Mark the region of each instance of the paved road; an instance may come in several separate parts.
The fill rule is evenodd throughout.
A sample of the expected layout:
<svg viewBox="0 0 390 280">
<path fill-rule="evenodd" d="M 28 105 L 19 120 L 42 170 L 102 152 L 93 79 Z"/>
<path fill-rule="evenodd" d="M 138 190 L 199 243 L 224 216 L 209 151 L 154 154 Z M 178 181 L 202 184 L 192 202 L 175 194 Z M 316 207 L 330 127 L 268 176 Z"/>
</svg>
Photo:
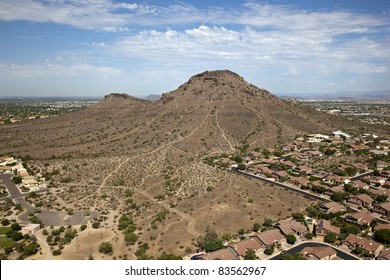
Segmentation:
<svg viewBox="0 0 390 280">
<path fill-rule="evenodd" d="M 1 184 L 4 184 L 7 188 L 7 189 L 10 194 L 10 196 L 0 198 L 0 200 L 4 200 L 8 198 L 12 199 L 16 199 L 27 195 L 30 193 L 21 193 L 14 183 L 11 181 L 13 175 L 11 174 L 3 174 L 1 175 L 0 176 Z M 47 188 L 39 190 L 33 192 L 37 193 L 46 192 L 47 190 Z"/>
<path fill-rule="evenodd" d="M 12 199 L 12 198 L 20 196 L 21 194 L 19 190 L 11 180 L 12 176 L 12 174 L 2 174 L 1 176 L 0 174 L 1 183 L 5 185 L 6 186 L 9 193 L 10 193 L 10 197 L 7 197 Z"/>
<path fill-rule="evenodd" d="M 62 211 L 42 210 L 35 215 L 41 220 L 44 225 L 63 226 L 73 225 L 86 224 L 90 220 L 95 218 L 99 218 L 100 214 L 98 211 L 92 211 L 90 216 L 85 216 L 85 211 L 74 211 L 74 214 L 70 216 L 66 212 Z M 27 210 L 26 212 L 19 216 L 19 220 L 24 223 L 29 223 L 29 213 L 34 213 L 34 208 L 26 202 L 24 198 L 20 198 L 16 200 L 14 200 L 21 204 L 21 206 Z"/>
<path fill-rule="evenodd" d="M 62 226 L 83 224 L 88 222 L 88 221 L 99 217 L 100 213 L 97 211 L 93 211 L 90 216 L 85 216 L 83 211 L 75 211 L 73 215 L 69 216 L 66 212 L 60 211 L 41 210 L 37 215 L 42 221 L 44 225 Z M 29 193 L 22 194 L 16 186 L 11 179 L 13 174 L 0 174 L 1 183 L 6 186 L 10 194 L 10 196 L 1 199 L 8 199 L 6 198 L 14 199 L 16 203 L 18 203 L 27 211 L 19 216 L 19 220 L 23 223 L 29 223 L 29 214 L 34 213 L 35 209 L 25 200 L 24 196 Z M 43 189 L 41 190 L 35 191 L 35 193 L 45 192 L 48 189 Z"/>
<path fill-rule="evenodd" d="M 338 257 L 344 260 L 359 260 L 359 258 L 353 255 L 339 249 L 326 243 L 309 241 L 310 242 L 305 242 L 293 247 L 285 252 L 271 258 L 270 260 L 282 260 L 282 256 L 287 253 L 292 254 L 298 253 L 299 252 L 305 247 L 309 246 L 313 247 L 324 246 L 330 247 L 336 250 L 337 254 Z"/>
</svg>

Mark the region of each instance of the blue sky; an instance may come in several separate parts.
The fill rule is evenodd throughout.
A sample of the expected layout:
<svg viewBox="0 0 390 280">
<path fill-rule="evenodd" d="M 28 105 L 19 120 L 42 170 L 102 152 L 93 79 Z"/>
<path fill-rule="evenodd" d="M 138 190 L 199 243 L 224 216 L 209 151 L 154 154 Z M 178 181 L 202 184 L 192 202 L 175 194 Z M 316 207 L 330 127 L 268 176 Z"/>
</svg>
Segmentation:
<svg viewBox="0 0 390 280">
<path fill-rule="evenodd" d="M 276 93 L 300 93 L 350 91 L 365 91 L 390 89 L 390 0 L 366 0 L 228 1 L 217 0 L 203 1 L 165 1 L 55 0 L 0 0 L 0 96 L 89 96 L 100 97 L 111 92 L 123 92 L 136 96 L 159 94 L 175 89 L 195 74 L 208 70 L 229 69 L 243 76 L 247 81 Z"/>
</svg>

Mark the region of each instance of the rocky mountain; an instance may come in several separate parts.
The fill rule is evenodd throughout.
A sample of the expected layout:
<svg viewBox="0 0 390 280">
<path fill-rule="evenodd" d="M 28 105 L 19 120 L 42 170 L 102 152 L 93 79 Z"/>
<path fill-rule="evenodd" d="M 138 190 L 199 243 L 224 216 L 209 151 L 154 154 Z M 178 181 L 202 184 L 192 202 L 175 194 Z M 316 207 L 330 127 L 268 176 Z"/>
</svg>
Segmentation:
<svg viewBox="0 0 390 280">
<path fill-rule="evenodd" d="M 176 90 L 163 94 L 158 101 L 152 102 L 117 93 L 109 94 L 101 101 L 85 110 L 62 116 L 26 122 L 0 127 L 0 153 L 29 154 L 34 157 L 42 158 L 67 156 L 73 157 L 130 154 L 137 150 L 150 151 L 165 145 L 172 145 L 187 152 L 202 155 L 215 152 L 232 151 L 243 142 L 247 142 L 253 147 L 271 146 L 279 142 L 285 141 L 297 134 L 321 132 L 326 132 L 344 127 L 356 127 L 357 125 L 302 105 L 297 102 L 278 99 L 270 93 L 246 82 L 242 77 L 228 70 L 205 72 L 194 76 Z"/>
<path fill-rule="evenodd" d="M 287 141 L 299 133 L 327 133 L 336 129 L 357 129 L 372 131 L 377 128 L 350 122 L 336 116 L 319 112 L 298 102 L 281 100 L 265 90 L 248 83 L 240 76 L 228 70 L 205 72 L 194 76 L 176 90 L 163 94 L 159 100 L 152 102 L 117 93 L 107 95 L 104 99 L 84 110 L 56 117 L 22 122 L 0 127 L 0 155 L 30 155 L 33 159 L 27 163 L 30 169 L 46 177 L 49 190 L 40 194 L 38 198 L 44 210 L 81 213 L 98 212 L 103 229 L 91 229 L 97 240 L 95 253 L 102 236 L 113 243 L 115 255 L 136 259 L 135 253 L 144 241 L 149 247 L 147 254 L 157 258 L 164 251 L 186 256 L 196 250 L 194 243 L 199 235 L 203 234 L 209 225 L 221 235 L 252 227 L 254 222 L 262 223 L 266 217 L 276 220 L 290 216 L 292 212 L 301 211 L 313 202 L 300 195 L 249 179 L 206 164 L 203 159 L 207 155 L 237 152 L 239 147 L 246 143 L 253 147 L 271 147 L 275 144 Z M 139 241 L 130 246 L 127 234 L 117 230 L 119 218 L 125 212 L 136 225 L 130 237 Z M 89 248 L 77 250 L 71 245 L 63 250 L 63 259 L 88 259 Z M 80 234 L 78 244 L 90 244 L 89 235 Z"/>
</svg>

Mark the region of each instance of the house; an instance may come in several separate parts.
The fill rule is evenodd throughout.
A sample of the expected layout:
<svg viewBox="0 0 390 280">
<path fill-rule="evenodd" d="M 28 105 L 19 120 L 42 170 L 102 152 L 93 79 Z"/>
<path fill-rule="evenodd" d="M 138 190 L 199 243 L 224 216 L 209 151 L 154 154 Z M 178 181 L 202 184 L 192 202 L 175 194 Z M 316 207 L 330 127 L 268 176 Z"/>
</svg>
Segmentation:
<svg viewBox="0 0 390 280">
<path fill-rule="evenodd" d="M 372 206 L 373 200 L 371 197 L 366 194 L 361 194 L 357 195 L 353 195 L 351 196 L 347 199 L 348 203 L 354 204 L 354 205 L 363 207 L 368 208 L 369 208 Z"/>
<path fill-rule="evenodd" d="M 295 166 L 296 165 L 292 162 L 288 160 L 286 161 L 281 162 L 284 166 L 291 167 L 291 168 Z"/>
<path fill-rule="evenodd" d="M 351 164 L 351 166 L 360 171 L 366 171 L 367 169 L 367 165 L 363 163 L 355 163 Z"/>
<path fill-rule="evenodd" d="M 26 234 L 30 235 L 35 234 L 38 230 L 39 232 L 40 226 L 40 224 L 29 224 L 21 229 L 21 233 L 24 235 Z"/>
<path fill-rule="evenodd" d="M 389 229 L 390 231 L 390 224 L 379 224 L 379 223 L 375 226 L 374 230 L 375 228 L 375 231 L 382 229 Z"/>
<path fill-rule="evenodd" d="M 390 170 L 383 170 L 382 172 L 381 170 L 380 176 L 384 177 L 385 178 L 390 178 Z"/>
<path fill-rule="evenodd" d="M 310 175 L 313 169 L 311 167 L 304 165 L 302 166 L 300 166 L 300 173 L 301 173 L 305 174 Z"/>
<path fill-rule="evenodd" d="M 4 156 L 2 157 L 0 157 L 0 166 L 4 166 L 16 163 L 16 161 L 14 157 Z"/>
<path fill-rule="evenodd" d="M 372 187 L 368 189 L 368 191 L 372 197 L 376 198 L 378 196 L 384 195 L 388 197 L 389 199 L 390 197 L 390 190 L 382 187 L 380 188 L 379 188 Z"/>
<path fill-rule="evenodd" d="M 390 248 L 384 248 L 381 252 L 376 259 L 379 260 L 390 260 Z"/>
<path fill-rule="evenodd" d="M 332 202 L 334 201 L 326 203 L 325 203 L 319 206 L 325 213 L 336 213 L 342 211 L 346 211 L 346 208 L 342 205 L 336 202 Z"/>
<path fill-rule="evenodd" d="M 27 187 L 34 187 L 38 185 L 38 183 L 34 176 L 26 176 L 22 178 L 22 184 Z"/>
<path fill-rule="evenodd" d="M 321 219 L 323 220 L 319 220 L 316 229 L 316 234 L 325 236 L 326 235 L 329 233 L 334 233 L 338 235 L 340 234 L 340 228 L 331 225 L 331 223 L 327 220 Z"/>
<path fill-rule="evenodd" d="M 331 196 L 335 193 L 342 192 L 344 192 L 344 187 L 342 186 L 335 186 L 327 188 L 327 190 L 323 193 L 330 196 Z"/>
<path fill-rule="evenodd" d="M 255 235 L 261 242 L 263 245 L 263 246 L 267 247 L 274 244 L 277 245 L 277 244 L 281 244 L 286 241 L 285 237 L 282 235 L 278 229 L 271 229 L 273 230 L 266 231 L 259 234 Z"/>
<path fill-rule="evenodd" d="M 276 225 L 276 226 L 282 233 L 282 234 L 286 236 L 290 234 L 294 234 L 298 236 L 305 236 L 305 234 L 309 232 L 306 226 L 301 223 L 294 220 L 280 220 Z"/>
<path fill-rule="evenodd" d="M 335 131 L 331 133 L 336 137 L 339 137 L 340 138 L 344 137 L 348 139 L 348 138 L 352 138 L 350 137 L 352 136 L 344 132 L 340 131 Z"/>
<path fill-rule="evenodd" d="M 363 145 L 357 145 L 353 144 L 349 146 L 354 150 L 361 150 L 367 148 Z"/>
<path fill-rule="evenodd" d="M 324 140 L 328 140 L 329 138 L 329 136 L 328 135 L 316 134 L 309 134 L 308 137 L 309 137 L 307 141 L 307 142 L 312 143 L 318 143 L 323 141 Z"/>
<path fill-rule="evenodd" d="M 352 187 L 355 187 L 359 189 L 367 190 L 369 189 L 369 185 L 359 180 L 355 180 L 357 181 L 353 181 L 352 185 L 354 186 Z"/>
<path fill-rule="evenodd" d="M 218 250 L 201 256 L 197 259 L 206 260 L 238 260 L 240 259 L 239 255 L 233 248 L 229 247 L 226 247 L 228 248 Z"/>
<path fill-rule="evenodd" d="M 12 166 L 0 166 L 0 171 L 4 172 L 5 173 L 9 173 L 7 174 L 12 173 Z"/>
<path fill-rule="evenodd" d="M 314 150 L 316 151 L 310 151 L 308 152 L 309 156 L 309 158 L 318 158 L 323 156 L 323 155 L 320 151 Z"/>
<path fill-rule="evenodd" d="M 230 247 L 234 249 L 241 257 L 245 257 L 247 253 L 248 250 L 253 249 L 254 251 L 258 251 L 260 249 L 264 249 L 265 246 L 264 245 L 260 240 L 259 238 L 255 237 L 250 237 L 250 238 L 242 240 L 236 243 L 232 243 L 227 246 Z"/>
<path fill-rule="evenodd" d="M 370 179 L 370 185 L 376 187 L 378 187 L 384 185 L 386 181 L 386 178 L 378 176 L 376 176 Z"/>
<path fill-rule="evenodd" d="M 345 178 L 342 177 L 334 174 L 328 174 L 322 181 L 330 185 L 340 185 L 344 183 L 345 179 Z"/>
<path fill-rule="evenodd" d="M 306 186 L 310 181 L 305 177 L 293 177 L 295 178 L 291 178 L 289 181 L 291 184 L 297 187 Z"/>
<path fill-rule="evenodd" d="M 374 255 L 375 257 L 378 256 L 384 247 L 383 245 L 370 239 L 364 238 L 353 234 L 349 234 L 346 239 L 341 243 L 349 248 L 349 249 L 353 250 L 357 247 L 360 247 L 365 251 L 369 253 Z"/>
<path fill-rule="evenodd" d="M 305 165 L 300 165 L 302 166 L 293 166 L 291 170 L 291 172 L 292 172 L 298 175 L 304 176 L 305 175 L 310 175 L 312 170 L 313 169 Z"/>
<path fill-rule="evenodd" d="M 378 213 L 379 213 L 384 216 L 390 216 L 390 202 L 387 202 L 383 203 L 374 205 L 373 210 Z"/>
<path fill-rule="evenodd" d="M 384 150 L 380 150 L 372 149 L 374 150 L 369 150 L 369 153 L 375 156 L 382 155 L 388 156 L 386 155 L 388 155 L 388 151 Z"/>
<path fill-rule="evenodd" d="M 329 141 L 331 141 L 332 144 L 338 145 L 342 143 L 343 141 L 343 139 L 338 137 L 331 137 L 330 136 Z"/>
<path fill-rule="evenodd" d="M 363 211 L 358 211 L 360 212 L 351 213 L 345 216 L 346 220 L 347 221 L 361 226 L 365 225 L 369 225 L 375 218 L 371 215 L 371 213 Z"/>
<path fill-rule="evenodd" d="M 301 255 L 311 260 L 333 260 L 338 259 L 336 250 L 328 246 L 319 246 L 313 247 L 307 246 L 309 247 L 304 247 L 300 252 Z"/>
<path fill-rule="evenodd" d="M 319 179 L 323 180 L 325 178 L 329 175 L 328 173 L 322 170 L 312 170 L 311 172 L 311 176 L 312 176 Z"/>
<path fill-rule="evenodd" d="M 261 176 L 271 176 L 274 171 L 270 169 L 269 168 L 264 166 L 260 166 L 257 170 L 258 174 Z"/>
<path fill-rule="evenodd" d="M 274 171 L 272 174 L 272 178 L 273 176 L 276 180 L 280 181 L 284 181 L 288 179 L 289 178 L 289 174 L 285 171 L 284 170 L 280 171 Z"/>
<path fill-rule="evenodd" d="M 381 171 L 386 168 L 390 167 L 390 164 L 386 162 L 382 161 L 377 161 L 376 164 L 378 170 Z"/>
</svg>

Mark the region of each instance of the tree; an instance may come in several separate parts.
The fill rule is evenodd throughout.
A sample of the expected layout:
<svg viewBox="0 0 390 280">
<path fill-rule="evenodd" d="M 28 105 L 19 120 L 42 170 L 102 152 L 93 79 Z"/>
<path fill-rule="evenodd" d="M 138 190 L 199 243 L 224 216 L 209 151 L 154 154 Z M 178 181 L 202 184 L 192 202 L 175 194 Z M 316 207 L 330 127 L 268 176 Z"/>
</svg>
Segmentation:
<svg viewBox="0 0 390 280">
<path fill-rule="evenodd" d="M 169 254 L 165 252 L 164 251 L 158 259 L 159 260 L 181 260 L 184 259 L 180 256 L 178 256 L 176 255 L 171 253 Z"/>
<path fill-rule="evenodd" d="M 264 251 L 264 254 L 268 255 L 272 255 L 274 252 L 274 245 L 270 245 L 272 246 L 268 246 Z"/>
<path fill-rule="evenodd" d="M 308 239 L 312 239 L 313 237 L 313 233 L 308 232 L 308 233 L 305 234 L 305 238 Z"/>
<path fill-rule="evenodd" d="M 239 168 L 237 169 L 244 170 L 246 169 L 246 165 L 243 163 L 238 163 L 237 167 Z"/>
<path fill-rule="evenodd" d="M 103 242 L 99 245 L 99 249 L 98 247 L 99 252 L 107 255 L 111 255 L 113 253 L 113 249 L 112 245 L 108 242 Z"/>
<path fill-rule="evenodd" d="M 208 252 L 214 251 L 219 249 L 223 247 L 223 241 L 220 239 L 219 238 L 215 230 L 210 228 L 209 225 L 206 230 L 206 232 L 205 236 L 200 236 L 198 239 L 198 246 L 202 249 Z"/>
<path fill-rule="evenodd" d="M 258 232 L 261 228 L 260 224 L 256 223 L 253 225 L 253 231 Z"/>
<path fill-rule="evenodd" d="M 295 212 L 297 213 L 292 213 L 292 215 L 293 219 L 297 221 L 298 222 L 304 223 L 305 221 L 305 217 L 303 213 Z"/>
<path fill-rule="evenodd" d="M 119 219 L 118 224 L 118 228 L 119 230 L 123 230 L 127 228 L 129 225 L 133 223 L 133 221 L 131 217 L 126 214 L 122 214 L 120 218 Z"/>
<path fill-rule="evenodd" d="M 12 223 L 10 227 L 11 227 L 12 231 L 17 231 L 21 230 L 21 226 L 17 223 Z"/>
<path fill-rule="evenodd" d="M 312 206 L 310 206 L 306 208 L 306 211 L 310 217 L 316 218 L 320 216 L 321 212 L 314 207 Z"/>
<path fill-rule="evenodd" d="M 263 226 L 268 227 L 272 227 L 274 222 L 273 221 L 273 220 L 269 218 L 265 218 L 263 224 Z"/>
<path fill-rule="evenodd" d="M 96 221 L 94 222 L 93 222 L 92 226 L 94 229 L 98 229 L 100 226 L 100 222 Z"/>
<path fill-rule="evenodd" d="M 381 230 L 377 230 L 375 233 L 374 239 L 379 242 L 388 245 L 390 245 L 390 229 L 379 229 Z"/>
<path fill-rule="evenodd" d="M 386 202 L 388 200 L 388 196 L 386 195 L 378 195 L 375 199 L 375 201 L 379 203 Z"/>
<path fill-rule="evenodd" d="M 341 233 L 345 234 L 346 236 L 352 233 L 353 234 L 357 235 L 361 232 L 360 231 L 359 227 L 355 225 L 350 225 L 348 224 L 341 227 Z"/>
<path fill-rule="evenodd" d="M 87 227 L 87 225 L 86 224 L 82 224 L 80 227 L 80 231 L 84 231 Z"/>
<path fill-rule="evenodd" d="M 15 176 L 12 178 L 12 182 L 15 184 L 19 184 L 22 183 L 22 178 L 19 176 Z"/>
<path fill-rule="evenodd" d="M 289 234 L 285 237 L 287 238 L 287 243 L 290 244 L 295 244 L 295 243 L 297 240 L 296 236 L 293 234 Z"/>
<path fill-rule="evenodd" d="M 136 241 L 137 243 L 138 237 L 134 232 L 126 232 L 125 235 L 125 241 L 126 243 L 131 245 L 135 244 Z"/>
<path fill-rule="evenodd" d="M 3 218 L 1 222 L 2 226 L 6 226 L 10 224 L 10 221 L 9 220 L 5 218 L 4 220 Z"/>
<path fill-rule="evenodd" d="M 337 151 L 333 149 L 329 149 L 329 148 L 325 150 L 324 154 L 328 156 L 332 155 Z"/>
<path fill-rule="evenodd" d="M 325 234 L 324 241 L 324 242 L 332 244 L 333 243 L 337 240 L 337 235 L 335 233 L 329 232 L 326 236 Z"/>
<path fill-rule="evenodd" d="M 252 249 L 248 249 L 244 258 L 246 260 L 256 260 L 257 258 L 255 251 Z"/>
<path fill-rule="evenodd" d="M 16 242 L 23 239 L 23 237 L 22 233 L 18 232 L 12 232 L 11 235 L 11 239 Z"/>
<path fill-rule="evenodd" d="M 242 163 L 243 163 L 243 159 L 239 156 L 235 156 L 232 158 L 237 164 Z"/>
<path fill-rule="evenodd" d="M 24 255 L 28 256 L 36 254 L 38 250 L 39 246 L 39 244 L 35 242 L 31 242 L 33 243 L 28 244 L 24 249 L 23 251 Z"/>
<path fill-rule="evenodd" d="M 356 247 L 355 248 L 353 251 L 355 254 L 359 255 L 363 253 L 363 248 L 358 246 Z"/>
<path fill-rule="evenodd" d="M 307 260 L 307 258 L 298 253 L 292 254 L 287 253 L 282 256 L 283 261 L 284 260 Z"/>
<path fill-rule="evenodd" d="M 336 202 L 342 202 L 348 197 L 348 193 L 344 192 L 334 192 L 331 197 L 332 200 Z"/>
</svg>

